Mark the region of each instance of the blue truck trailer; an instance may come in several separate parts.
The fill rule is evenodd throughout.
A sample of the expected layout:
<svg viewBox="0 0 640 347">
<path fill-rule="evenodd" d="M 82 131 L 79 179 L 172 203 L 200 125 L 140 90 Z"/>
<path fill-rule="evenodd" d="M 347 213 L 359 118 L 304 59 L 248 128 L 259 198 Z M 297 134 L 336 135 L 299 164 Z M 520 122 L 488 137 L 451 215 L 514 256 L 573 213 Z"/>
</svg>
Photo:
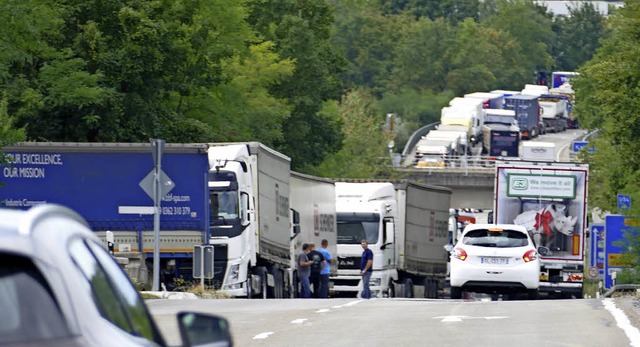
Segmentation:
<svg viewBox="0 0 640 347">
<path fill-rule="evenodd" d="M 50 203 L 65 205 L 80 213 L 88 222 L 93 230 L 105 241 L 107 231 L 111 231 L 115 238 L 115 253 L 132 255 L 130 276 L 140 282 L 147 282 L 154 249 L 154 214 L 146 214 L 154 205 L 145 183 L 152 182 L 154 167 L 150 143 L 35 143 L 22 143 L 4 149 L 12 164 L 1 167 L 0 186 L 0 206 L 18 209 L 27 209 L 35 205 Z M 161 162 L 164 179 L 173 182 L 174 188 L 161 198 L 160 235 L 161 281 L 170 287 L 173 278 L 181 276 L 190 279 L 192 272 L 192 258 L 194 246 L 204 244 L 209 240 L 209 220 L 208 167 L 207 146 L 202 144 L 166 144 Z"/>
<path fill-rule="evenodd" d="M 513 95 L 505 98 L 505 109 L 514 110 L 520 131 L 523 139 L 531 139 L 538 136 L 541 122 L 538 96 L 520 94 L 522 95 Z"/>
</svg>

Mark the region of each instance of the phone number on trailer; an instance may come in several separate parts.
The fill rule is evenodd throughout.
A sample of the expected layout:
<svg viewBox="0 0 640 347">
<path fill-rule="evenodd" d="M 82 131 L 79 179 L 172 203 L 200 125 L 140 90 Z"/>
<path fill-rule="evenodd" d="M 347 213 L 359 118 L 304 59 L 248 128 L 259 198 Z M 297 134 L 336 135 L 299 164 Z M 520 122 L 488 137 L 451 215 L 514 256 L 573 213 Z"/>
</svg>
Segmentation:
<svg viewBox="0 0 640 347">
<path fill-rule="evenodd" d="M 162 215 L 189 215 L 191 212 L 190 207 L 162 207 Z"/>
</svg>

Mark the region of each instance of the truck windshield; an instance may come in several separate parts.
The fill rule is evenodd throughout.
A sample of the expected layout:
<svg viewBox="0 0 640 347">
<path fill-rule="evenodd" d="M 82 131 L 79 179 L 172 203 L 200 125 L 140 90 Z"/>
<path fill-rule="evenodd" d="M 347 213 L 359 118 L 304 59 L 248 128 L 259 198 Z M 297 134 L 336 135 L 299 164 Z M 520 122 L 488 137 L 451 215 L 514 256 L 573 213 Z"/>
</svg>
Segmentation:
<svg viewBox="0 0 640 347">
<path fill-rule="evenodd" d="M 514 117 L 507 116 L 491 115 L 487 115 L 485 118 L 485 123 L 493 123 L 510 125 L 514 123 Z"/>
<path fill-rule="evenodd" d="M 378 240 L 380 220 L 379 215 L 371 213 L 338 213 L 337 218 L 337 244 L 359 244 L 364 239 L 370 244 L 375 244 Z"/>
<path fill-rule="evenodd" d="M 238 192 L 234 190 L 232 191 L 226 191 L 212 190 L 210 193 L 210 214 L 212 221 L 217 220 L 239 219 L 238 202 Z"/>
</svg>

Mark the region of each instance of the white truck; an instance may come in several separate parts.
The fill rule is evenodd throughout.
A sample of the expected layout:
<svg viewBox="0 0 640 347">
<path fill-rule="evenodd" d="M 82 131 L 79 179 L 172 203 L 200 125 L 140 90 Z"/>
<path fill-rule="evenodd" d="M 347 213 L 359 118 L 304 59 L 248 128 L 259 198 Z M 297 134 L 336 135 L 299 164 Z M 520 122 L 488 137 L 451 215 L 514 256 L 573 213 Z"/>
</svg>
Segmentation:
<svg viewBox="0 0 640 347">
<path fill-rule="evenodd" d="M 521 94 L 526 95 L 531 95 L 538 96 L 549 93 L 549 89 L 547 86 L 541 85 L 530 84 L 526 84 L 524 88 L 523 90 L 522 88 Z"/>
<path fill-rule="evenodd" d="M 543 94 L 539 98 L 539 104 L 541 112 L 541 117 L 547 132 L 550 131 L 556 133 L 566 130 L 567 126 L 567 119 L 569 118 L 568 109 L 569 111 L 567 97 L 563 95 Z"/>
<path fill-rule="evenodd" d="M 556 144 L 552 142 L 532 141 L 522 142 L 522 154 L 521 156 L 522 160 L 531 161 L 541 161 L 552 162 L 556 161 Z"/>
<path fill-rule="evenodd" d="M 435 129 L 430 131 L 423 137 L 427 140 L 434 140 L 439 141 L 443 140 L 451 142 L 451 151 L 452 155 L 461 155 L 465 153 L 466 149 L 466 133 L 463 132 L 449 131 Z"/>
<path fill-rule="evenodd" d="M 482 127 L 484 123 L 484 99 L 455 97 L 450 102 L 448 107 L 443 108 L 441 112 L 441 124 L 446 125 L 466 125 L 469 129 L 469 143 L 476 144 L 481 140 L 482 132 Z"/>
<path fill-rule="evenodd" d="M 419 167 L 429 167 L 438 168 L 445 167 L 449 159 L 453 152 L 452 143 L 450 140 L 438 139 L 431 139 L 421 138 L 416 145 L 414 166 Z"/>
<path fill-rule="evenodd" d="M 552 296 L 561 296 L 567 298 L 581 298 L 583 291 L 583 272 L 585 257 L 585 234 L 587 218 L 588 164 L 576 163 L 551 163 L 545 162 L 504 161 L 496 163 L 496 173 L 494 201 L 494 223 L 520 224 L 527 227 L 538 247 L 541 263 L 540 293 Z"/>
<path fill-rule="evenodd" d="M 374 257 L 370 288 L 373 297 L 423 297 L 434 298 L 441 297 L 447 270 L 448 255 L 444 248 L 448 241 L 448 226 L 451 189 L 423 184 L 410 181 L 389 182 L 370 180 L 360 182 L 354 181 L 336 182 L 336 208 L 338 224 L 338 274 L 332 278 L 335 292 L 357 294 L 362 290 L 360 270 L 362 252 L 361 241 L 367 240 Z"/>
<path fill-rule="evenodd" d="M 235 215 L 218 213 L 211 207 L 211 242 L 214 246 L 216 286 L 223 292 L 235 297 L 287 298 L 294 297 L 296 292 L 296 270 L 295 259 L 301 243 L 314 241 L 318 244 L 324 237 L 335 244 L 335 192 L 333 184 L 314 177 L 295 173 L 290 170 L 290 158 L 258 142 L 210 144 L 208 152 L 210 167 L 209 177 L 210 201 L 218 201 L 225 195 L 237 204 Z"/>
<path fill-rule="evenodd" d="M 297 279 L 297 255 L 302 251 L 302 244 L 312 242 L 320 249 L 323 238 L 328 241 L 328 250 L 335 257 L 337 253 L 337 234 L 336 209 L 335 202 L 336 198 L 334 181 L 328 179 L 304 174 L 292 171 L 290 179 L 290 205 L 293 210 L 299 213 L 299 217 L 292 222 L 299 227 L 299 233 L 294 233 L 291 245 L 291 253 L 292 257 L 290 267 L 293 271 L 292 276 L 295 297 L 299 291 L 299 285 Z M 336 265 L 331 266 L 332 273 L 336 273 Z"/>
</svg>

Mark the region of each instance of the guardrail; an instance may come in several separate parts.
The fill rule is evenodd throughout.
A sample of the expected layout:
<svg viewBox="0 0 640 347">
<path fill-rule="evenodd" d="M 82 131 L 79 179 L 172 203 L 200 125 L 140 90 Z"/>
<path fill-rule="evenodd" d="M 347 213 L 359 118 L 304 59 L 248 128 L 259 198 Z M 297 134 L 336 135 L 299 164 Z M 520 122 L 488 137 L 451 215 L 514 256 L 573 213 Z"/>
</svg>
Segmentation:
<svg viewBox="0 0 640 347">
<path fill-rule="evenodd" d="M 611 289 L 604 293 L 603 297 L 610 297 L 614 295 L 616 293 L 632 293 L 637 294 L 640 290 L 640 284 L 622 284 L 618 285 L 614 285 Z"/>
<path fill-rule="evenodd" d="M 448 156 L 438 163 L 421 162 L 418 158 L 412 165 L 403 167 L 406 169 L 411 169 L 423 171 L 431 173 L 432 172 L 463 173 L 461 174 L 476 173 L 491 173 L 495 171 L 496 162 L 507 160 L 511 161 L 520 160 L 519 158 L 507 158 L 483 156 Z"/>
</svg>

